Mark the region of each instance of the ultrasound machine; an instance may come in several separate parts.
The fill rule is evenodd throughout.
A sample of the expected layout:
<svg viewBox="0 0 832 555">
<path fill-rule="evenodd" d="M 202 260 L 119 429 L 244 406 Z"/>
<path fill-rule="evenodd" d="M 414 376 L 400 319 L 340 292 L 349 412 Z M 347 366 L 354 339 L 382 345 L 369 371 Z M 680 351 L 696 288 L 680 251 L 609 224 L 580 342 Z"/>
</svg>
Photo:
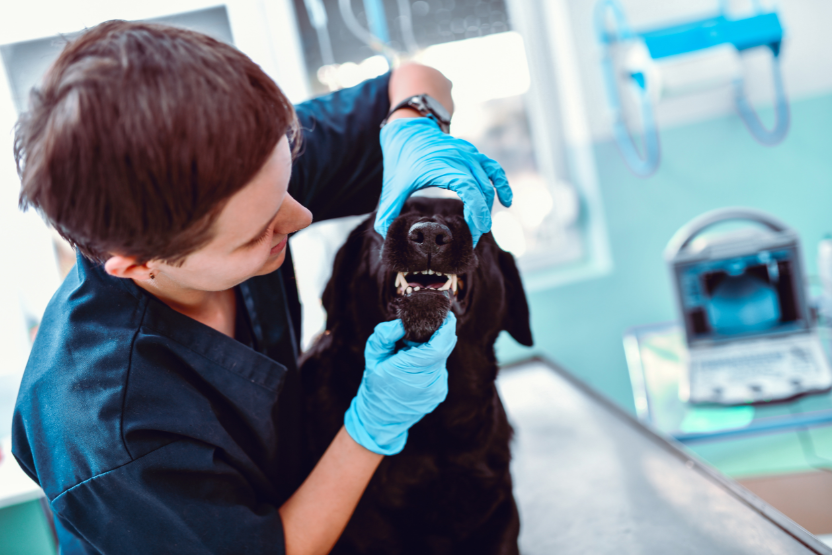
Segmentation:
<svg viewBox="0 0 832 555">
<path fill-rule="evenodd" d="M 779 400 L 806 393 L 826 390 L 832 387 L 832 371 L 811 318 L 807 300 L 799 240 L 796 232 L 775 218 L 761 211 L 743 208 L 727 208 L 706 213 L 687 224 L 672 238 L 665 252 L 684 328 L 688 348 L 687 379 L 682 381 L 680 396 L 693 403 L 735 404 Z M 745 228 L 709 236 L 703 231 L 718 224 L 736 220 L 759 223 L 764 228 Z"/>
</svg>

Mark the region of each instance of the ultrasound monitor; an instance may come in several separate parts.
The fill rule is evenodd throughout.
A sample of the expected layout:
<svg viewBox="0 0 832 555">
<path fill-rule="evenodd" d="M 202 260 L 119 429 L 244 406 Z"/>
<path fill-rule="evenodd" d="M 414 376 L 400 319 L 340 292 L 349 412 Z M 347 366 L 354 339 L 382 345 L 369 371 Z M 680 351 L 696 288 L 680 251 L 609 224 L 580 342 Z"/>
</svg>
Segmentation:
<svg viewBox="0 0 832 555">
<path fill-rule="evenodd" d="M 796 232 L 772 216 L 757 210 L 739 207 L 715 210 L 694 219 L 675 234 L 665 251 L 687 340 L 686 375 L 680 382 L 679 397 L 692 403 L 711 403 L 730 405 L 773 401 L 813 392 L 827 391 L 832 385 L 832 372 L 818 335 L 812 325 L 806 298 L 799 238 Z M 730 230 L 713 228 L 735 219 L 760 225 Z"/>
<path fill-rule="evenodd" d="M 800 272 L 796 245 L 727 258 L 702 260 L 677 267 L 683 313 L 689 341 L 731 339 L 749 335 L 801 331 L 807 329 L 807 322 L 797 289 Z"/>
</svg>

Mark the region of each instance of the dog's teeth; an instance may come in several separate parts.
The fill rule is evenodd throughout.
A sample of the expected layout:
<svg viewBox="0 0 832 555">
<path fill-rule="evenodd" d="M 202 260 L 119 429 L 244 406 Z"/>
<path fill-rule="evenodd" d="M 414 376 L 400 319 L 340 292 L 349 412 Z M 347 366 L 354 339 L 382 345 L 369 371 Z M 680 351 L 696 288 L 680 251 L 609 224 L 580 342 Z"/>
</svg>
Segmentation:
<svg viewBox="0 0 832 555">
<path fill-rule="evenodd" d="M 456 294 L 457 293 L 458 279 L 456 275 L 452 275 L 452 283 L 451 287 L 454 294 Z"/>
<path fill-rule="evenodd" d="M 408 286 L 405 291 L 409 295 L 413 292 L 413 288 L 409 286 Z"/>
<path fill-rule="evenodd" d="M 413 290 L 417 292 L 420 291 L 420 287 L 415 287 Z"/>
<path fill-rule="evenodd" d="M 438 271 L 434 273 L 438 276 L 442 276 L 445 275 L 441 272 Z"/>
<path fill-rule="evenodd" d="M 448 274 L 448 278 L 445 284 L 444 285 L 438 289 L 445 291 L 450 289 L 452 285 L 453 279 L 453 274 Z"/>
<path fill-rule="evenodd" d="M 429 269 L 427 272 L 429 275 L 433 275 L 434 273 L 434 271 Z"/>
<path fill-rule="evenodd" d="M 405 277 L 403 273 L 399 272 L 396 277 L 395 286 L 397 289 L 400 288 L 403 290 L 408 285 Z"/>
</svg>

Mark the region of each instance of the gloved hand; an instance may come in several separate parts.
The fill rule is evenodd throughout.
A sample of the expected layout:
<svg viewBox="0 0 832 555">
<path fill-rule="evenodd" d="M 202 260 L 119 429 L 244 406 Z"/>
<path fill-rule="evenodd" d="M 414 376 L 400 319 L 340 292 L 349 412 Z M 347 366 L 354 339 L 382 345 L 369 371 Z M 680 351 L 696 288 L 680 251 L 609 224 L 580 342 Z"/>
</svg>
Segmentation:
<svg viewBox="0 0 832 555">
<path fill-rule="evenodd" d="M 504 172 L 498 163 L 482 154 L 470 143 L 443 133 L 435 121 L 426 117 L 396 119 L 383 126 L 380 135 L 383 157 L 383 186 L 374 228 L 385 238 L 389 227 L 400 212 L 403 205 L 409 196 L 418 189 L 433 186 L 453 190 L 464 202 L 464 217 L 470 229 L 475 247 L 480 236 L 491 229 L 491 209 L 493 205 L 495 186 L 501 203 L 507 207 L 511 205 L 512 193 Z"/>
<path fill-rule="evenodd" d="M 345 415 L 345 426 L 352 439 L 372 452 L 387 455 L 399 453 L 405 446 L 408 429 L 436 407 L 447 395 L 447 376 L 446 361 L 456 343 L 456 317 L 450 310 L 446 320 L 426 343 L 406 347 L 394 353 L 396 342 L 404 337 L 405 331 L 400 319 L 379 324 L 367 342 L 365 350 L 366 369 L 358 392 Z"/>
</svg>

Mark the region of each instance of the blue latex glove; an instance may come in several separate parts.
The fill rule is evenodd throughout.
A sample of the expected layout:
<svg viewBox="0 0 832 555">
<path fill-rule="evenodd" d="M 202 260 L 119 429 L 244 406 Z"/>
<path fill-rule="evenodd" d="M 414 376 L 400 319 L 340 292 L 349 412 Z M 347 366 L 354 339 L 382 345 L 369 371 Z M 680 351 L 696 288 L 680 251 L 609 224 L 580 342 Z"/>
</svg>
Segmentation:
<svg viewBox="0 0 832 555">
<path fill-rule="evenodd" d="M 380 137 L 383 154 L 383 186 L 374 228 L 385 238 L 388 229 L 410 195 L 418 189 L 434 186 L 454 191 L 464 203 L 464 217 L 470 229 L 475 247 L 480 236 L 491 229 L 491 209 L 493 205 L 495 188 L 500 201 L 506 208 L 512 204 L 512 192 L 504 172 L 497 162 L 478 152 L 476 148 L 468 142 L 443 133 L 435 121 L 427 117 L 395 119 L 382 128 Z"/>
<path fill-rule="evenodd" d="M 345 416 L 345 428 L 355 441 L 369 450 L 386 456 L 398 453 L 405 447 L 408 429 L 425 415 L 433 411 L 447 396 L 447 376 L 446 361 L 456 343 L 456 316 L 449 311 L 447 319 L 426 343 L 409 346 L 395 353 L 395 343 L 403 338 L 406 333 L 400 319 L 379 324 L 367 342 L 365 350 L 366 367 L 359 390 Z"/>
</svg>

